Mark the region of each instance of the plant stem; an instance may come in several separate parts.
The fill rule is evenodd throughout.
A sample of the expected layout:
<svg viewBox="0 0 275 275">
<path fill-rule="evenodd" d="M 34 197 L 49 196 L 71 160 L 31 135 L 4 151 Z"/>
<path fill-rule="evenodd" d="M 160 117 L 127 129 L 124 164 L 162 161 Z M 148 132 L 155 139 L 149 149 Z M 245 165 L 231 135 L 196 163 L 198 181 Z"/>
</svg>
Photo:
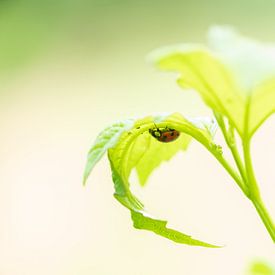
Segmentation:
<svg viewBox="0 0 275 275">
<path fill-rule="evenodd" d="M 252 162 L 250 150 L 250 139 L 246 138 L 244 138 L 243 143 L 243 149 L 245 164 L 247 176 L 247 183 L 250 191 L 250 195 L 251 199 L 252 197 L 256 198 L 260 197 L 259 190 L 253 167 Z"/>
<path fill-rule="evenodd" d="M 238 185 L 245 195 L 248 196 L 248 191 L 243 182 L 242 178 L 240 178 L 239 174 L 235 171 L 223 156 L 219 153 L 211 148 L 211 146 L 207 146 L 204 144 L 203 144 L 208 150 L 219 162 L 230 175 Z"/>
<path fill-rule="evenodd" d="M 275 244 L 275 226 L 271 218 L 262 201 L 259 197 L 258 199 L 251 200 L 257 211 L 266 228 L 269 233 L 271 238 Z"/>
<path fill-rule="evenodd" d="M 259 189 L 255 175 L 252 163 L 250 149 L 250 139 L 244 137 L 243 144 L 244 156 L 248 182 L 247 182 L 249 189 L 250 192 L 248 197 L 251 201 L 255 207 L 268 232 L 274 243 L 275 243 L 275 226 L 261 198 Z"/>
<path fill-rule="evenodd" d="M 242 183 L 240 179 L 237 183 L 242 190 L 245 194 L 247 197 L 248 193 L 248 188 L 246 184 L 247 180 L 245 168 L 242 160 L 240 156 L 237 148 L 236 143 L 234 132 L 234 128 L 230 126 L 229 131 L 227 131 L 224 121 L 223 117 L 218 113 L 214 111 L 214 115 L 219 125 L 227 145 L 230 149 L 233 157 L 241 176 L 242 180 Z"/>
<path fill-rule="evenodd" d="M 275 243 L 275 226 L 261 198 L 259 189 L 257 181 L 255 175 L 253 167 L 250 149 L 250 143 L 251 137 L 248 133 L 249 115 L 249 105 L 247 111 L 245 118 L 245 128 L 244 135 L 242 138 L 242 142 L 244 161 L 244 165 L 237 148 L 234 133 L 234 128 L 230 128 L 230 124 L 228 131 L 226 128 L 223 117 L 219 113 L 213 112 L 221 129 L 226 142 L 231 151 L 233 157 L 241 176 L 241 180 L 239 177 L 229 164 L 223 158 L 221 159 L 215 156 L 236 182 L 243 192 L 250 200 L 253 204 L 266 228 L 268 232 L 274 243 Z"/>
<path fill-rule="evenodd" d="M 242 178 L 245 185 L 247 184 L 247 177 L 244 165 L 237 148 L 236 141 L 234 133 L 234 129 L 230 129 L 230 137 L 228 136 L 226 132 L 224 134 L 226 142 L 230 149 L 235 162 Z"/>
</svg>

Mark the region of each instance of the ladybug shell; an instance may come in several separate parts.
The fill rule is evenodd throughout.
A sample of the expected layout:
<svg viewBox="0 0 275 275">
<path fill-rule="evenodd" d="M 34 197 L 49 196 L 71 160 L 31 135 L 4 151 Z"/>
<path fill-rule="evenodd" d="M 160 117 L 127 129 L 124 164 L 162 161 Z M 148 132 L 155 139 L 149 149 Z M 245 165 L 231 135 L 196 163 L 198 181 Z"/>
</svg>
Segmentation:
<svg viewBox="0 0 275 275">
<path fill-rule="evenodd" d="M 160 142 L 164 142 L 166 143 L 171 142 L 175 140 L 179 137 L 180 133 L 178 131 L 174 130 L 169 130 L 161 132 L 161 135 L 158 137 L 157 138 Z"/>
</svg>

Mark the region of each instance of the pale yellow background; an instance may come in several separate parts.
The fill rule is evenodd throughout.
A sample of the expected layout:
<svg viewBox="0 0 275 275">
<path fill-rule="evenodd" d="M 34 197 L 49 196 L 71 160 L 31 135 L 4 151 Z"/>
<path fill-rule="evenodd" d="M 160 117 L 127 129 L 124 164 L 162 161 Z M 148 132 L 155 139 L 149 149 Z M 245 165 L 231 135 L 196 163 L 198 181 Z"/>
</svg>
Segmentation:
<svg viewBox="0 0 275 275">
<path fill-rule="evenodd" d="M 193 142 L 187 153 L 178 155 L 169 163 L 163 165 L 152 176 L 147 186 L 142 189 L 135 184 L 134 188 L 152 215 L 170 220 L 168 224 L 199 239 L 226 246 L 220 249 L 209 249 L 179 245 L 148 232 L 133 229 L 128 211 L 115 201 L 109 167 L 106 157 L 97 165 L 85 189 L 81 183 L 87 152 L 98 132 L 107 125 L 118 119 L 165 111 L 179 111 L 186 115 L 199 116 L 211 114 L 194 93 L 181 91 L 175 84 L 175 76 L 157 72 L 144 60 L 147 53 L 158 46 L 185 41 L 203 41 L 208 26 L 214 23 L 234 24 L 247 34 L 263 40 L 275 40 L 274 27 L 274 4 L 270 1 L 239 2 L 183 1 L 96 1 L 88 5 L 84 0 L 62 11 L 62 15 L 55 27 L 49 28 L 51 11 L 45 11 L 29 1 L 29 6 L 7 6 L 1 13 L 1 23 L 10 33 L 1 32 L 1 41 L 10 41 L 10 47 L 6 48 L 5 61 L 1 65 L 0 119 L 1 131 L 0 164 L 0 275 L 7 275 L 226 275 L 246 274 L 248 264 L 257 257 L 275 264 L 275 247 L 254 210 L 219 164 L 199 145 Z M 253 157 L 263 196 L 271 215 L 275 218 L 275 178 L 274 174 L 275 152 L 275 119 L 271 118 L 256 135 L 253 145 Z M 45 38 L 34 51 L 33 46 L 37 41 L 38 33 L 28 32 L 27 18 L 30 26 L 35 25 L 36 17 L 30 18 L 24 9 L 34 7 L 35 16 L 45 15 L 42 21 L 47 25 Z M 16 52 L 24 46 L 29 49 L 20 53 L 25 59 L 16 58 Z M 5 40 L 5 36 L 14 35 L 15 40 Z M 16 21 L 17 14 L 22 14 L 21 23 Z"/>
</svg>

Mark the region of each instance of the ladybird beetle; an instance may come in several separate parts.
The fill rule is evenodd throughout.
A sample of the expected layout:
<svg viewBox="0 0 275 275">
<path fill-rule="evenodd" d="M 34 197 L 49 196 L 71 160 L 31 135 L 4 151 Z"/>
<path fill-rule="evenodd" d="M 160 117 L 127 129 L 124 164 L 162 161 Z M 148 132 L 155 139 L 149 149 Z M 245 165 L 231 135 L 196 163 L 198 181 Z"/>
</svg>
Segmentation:
<svg viewBox="0 0 275 275">
<path fill-rule="evenodd" d="M 166 143 L 171 142 L 175 140 L 179 137 L 180 133 L 180 132 L 174 129 L 168 128 L 168 127 L 161 129 L 157 127 L 153 129 L 149 129 L 149 133 L 155 138 L 159 141 L 162 142 Z"/>
</svg>

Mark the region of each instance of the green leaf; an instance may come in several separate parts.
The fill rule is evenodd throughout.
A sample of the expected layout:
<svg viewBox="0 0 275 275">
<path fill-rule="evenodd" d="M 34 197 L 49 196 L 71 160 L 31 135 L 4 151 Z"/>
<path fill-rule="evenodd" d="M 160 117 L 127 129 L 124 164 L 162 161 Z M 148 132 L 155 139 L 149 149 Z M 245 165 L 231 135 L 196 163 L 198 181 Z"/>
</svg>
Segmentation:
<svg viewBox="0 0 275 275">
<path fill-rule="evenodd" d="M 180 73 L 178 81 L 179 85 L 184 88 L 193 89 L 198 92 L 206 104 L 214 111 L 228 118 L 230 125 L 236 128 L 241 137 L 245 135 L 251 136 L 268 117 L 275 112 L 275 91 L 274 87 L 275 67 L 275 44 L 265 44 L 245 37 L 239 34 L 234 28 L 226 26 L 216 26 L 209 29 L 208 37 L 208 48 L 192 44 L 185 44 L 158 50 L 155 53 L 156 65 L 163 70 L 174 71 Z"/>
<path fill-rule="evenodd" d="M 132 128 L 133 124 L 133 120 L 124 120 L 126 121 L 117 122 L 103 130 L 98 136 L 92 147 L 89 151 L 88 153 L 86 165 L 83 178 L 83 184 L 85 184 L 93 168 L 98 161 L 99 161 L 109 148 L 113 147 L 116 143 L 120 137 L 122 133 L 128 129 Z"/>
<path fill-rule="evenodd" d="M 182 130 L 186 131 L 189 129 L 188 135 L 182 132 L 179 138 L 175 141 L 171 143 L 162 143 L 156 140 L 151 138 L 148 132 L 144 134 L 144 137 L 148 136 L 150 137 L 147 145 L 142 156 L 135 166 L 138 176 L 141 185 L 145 185 L 149 177 L 155 168 L 157 168 L 161 163 L 165 161 L 169 161 L 176 153 L 186 150 L 191 140 L 191 134 L 198 133 L 198 129 L 204 131 L 200 132 L 206 137 L 207 142 L 213 138 L 215 134 L 217 127 L 216 122 L 212 119 L 202 117 L 194 119 L 190 119 L 186 120 L 180 114 L 176 113 L 166 118 L 167 122 L 177 123 L 178 127 L 184 125 L 185 125 L 185 129 Z M 191 133 L 190 130 L 190 126 L 191 128 Z"/>
<path fill-rule="evenodd" d="M 252 136 L 260 126 L 269 116 L 275 112 L 275 79 L 271 79 L 266 81 L 260 85 L 256 87 L 251 95 L 250 104 L 250 109 L 248 125 L 248 131 L 250 136 Z"/>
<path fill-rule="evenodd" d="M 204 123 L 202 128 L 198 128 L 192 123 L 185 119 L 179 114 L 174 114 L 160 120 L 160 118 L 147 117 L 141 120 L 138 120 L 130 131 L 121 133 L 120 138 L 116 145 L 108 150 L 108 156 L 112 171 L 112 175 L 115 188 L 115 193 L 114 195 L 117 200 L 131 211 L 132 219 L 136 228 L 152 231 L 157 234 L 179 243 L 209 247 L 218 247 L 213 245 L 194 239 L 187 235 L 166 227 L 167 222 L 162 220 L 155 219 L 145 214 L 143 205 L 132 193 L 130 188 L 129 177 L 132 169 L 138 167 L 142 169 L 141 163 L 145 162 L 149 166 L 149 159 L 158 159 L 146 172 L 146 175 L 151 173 L 154 168 L 164 160 L 171 158 L 173 154 L 180 150 L 185 149 L 190 141 L 189 135 L 193 136 L 201 142 L 212 143 L 211 135 Z M 175 129 L 181 132 L 180 138 L 168 144 L 159 142 L 149 134 L 149 129 L 156 127 L 162 128 L 166 127 Z M 155 152 L 157 147 L 159 150 L 158 144 L 169 149 Z M 143 170 L 139 170 L 141 174 Z"/>
<path fill-rule="evenodd" d="M 238 131 L 242 135 L 244 119 L 245 106 L 245 102 L 233 77 L 226 67 L 212 54 L 208 51 L 198 46 L 190 46 L 186 45 L 177 49 L 173 48 L 165 53 L 157 54 L 158 56 L 156 64 L 160 69 L 170 71 L 179 72 L 180 74 L 178 81 L 179 85 L 184 88 L 193 89 L 197 91 L 208 106 L 215 111 L 227 117 L 231 123 Z"/>
<path fill-rule="evenodd" d="M 162 143 L 153 138 L 146 134 L 149 138 L 149 142 L 146 150 L 135 167 L 136 169 L 140 184 L 144 186 L 153 170 L 159 166 L 163 161 L 168 161 L 177 153 L 181 150 L 185 150 L 191 140 L 191 137 L 183 133 L 181 133 L 180 137 L 176 140 L 170 143 Z"/>
<path fill-rule="evenodd" d="M 143 205 L 131 192 L 129 188 L 129 184 L 123 180 L 122 176 L 119 174 L 115 168 L 111 158 L 110 157 L 110 162 L 112 170 L 112 175 L 115 186 L 115 192 L 114 197 L 123 205 L 130 210 L 133 222 L 133 226 L 138 229 L 141 229 L 151 231 L 161 236 L 171 240 L 175 242 L 190 245 L 196 246 L 200 246 L 212 248 L 218 248 L 219 246 L 212 245 L 192 238 L 191 236 L 187 235 L 175 230 L 166 227 L 167 221 L 160 220 L 149 217 L 144 211 Z"/>
<path fill-rule="evenodd" d="M 213 245 L 194 239 L 190 236 L 182 233 L 173 229 L 171 229 L 166 227 L 167 223 L 167 221 L 160 220 L 154 219 L 141 212 L 131 210 L 131 215 L 133 222 L 133 226 L 137 229 L 149 230 L 157 234 L 175 242 L 178 243 L 196 246 L 201 246 L 213 248 L 218 248 L 218 246 Z"/>
<path fill-rule="evenodd" d="M 259 127 L 271 114 L 275 112 L 275 44 L 263 43 L 246 37 L 241 35 L 233 28 L 228 26 L 224 27 L 215 26 L 211 28 L 208 35 L 210 48 L 217 54 L 222 61 L 230 70 L 238 82 L 241 91 L 245 97 L 247 103 L 246 106 L 248 113 L 246 129 L 243 130 L 251 137 Z"/>
<path fill-rule="evenodd" d="M 246 96 L 249 96 L 256 86 L 260 85 L 263 82 L 275 76 L 275 44 L 267 43 L 263 43 L 253 39 L 241 35 L 237 30 L 230 26 L 214 26 L 209 29 L 208 36 L 208 43 L 209 47 L 227 67 L 234 76 L 242 93 Z"/>
<path fill-rule="evenodd" d="M 160 142 L 151 136 L 147 130 L 143 135 L 137 138 L 138 141 L 132 149 L 131 154 L 132 157 L 138 153 L 140 148 L 139 143 L 146 140 L 146 147 L 143 147 L 143 154 L 139 158 L 135 166 L 139 180 L 140 184 L 143 185 L 146 183 L 150 175 L 154 169 L 158 167 L 161 163 L 165 161 L 169 161 L 175 154 L 183 150 L 186 150 L 191 140 L 191 136 L 183 133 L 182 132 L 178 139 L 170 143 L 164 143 Z M 166 121 L 172 120 L 180 117 L 181 122 L 188 122 L 178 114 L 174 114 L 166 118 Z M 151 119 L 151 123 L 157 123 L 157 119 Z M 168 124 L 165 124 L 165 128 Z"/>
<path fill-rule="evenodd" d="M 244 130 L 251 137 L 265 120 L 272 114 L 275 112 L 275 45 L 262 43 L 252 39 L 242 36 L 233 27 L 219 27 L 217 26 L 210 29 L 208 37 L 210 48 L 213 49 L 225 65 L 229 68 L 237 82 L 245 98 L 246 104 L 245 108 L 248 108 L 248 120 Z"/>
</svg>

